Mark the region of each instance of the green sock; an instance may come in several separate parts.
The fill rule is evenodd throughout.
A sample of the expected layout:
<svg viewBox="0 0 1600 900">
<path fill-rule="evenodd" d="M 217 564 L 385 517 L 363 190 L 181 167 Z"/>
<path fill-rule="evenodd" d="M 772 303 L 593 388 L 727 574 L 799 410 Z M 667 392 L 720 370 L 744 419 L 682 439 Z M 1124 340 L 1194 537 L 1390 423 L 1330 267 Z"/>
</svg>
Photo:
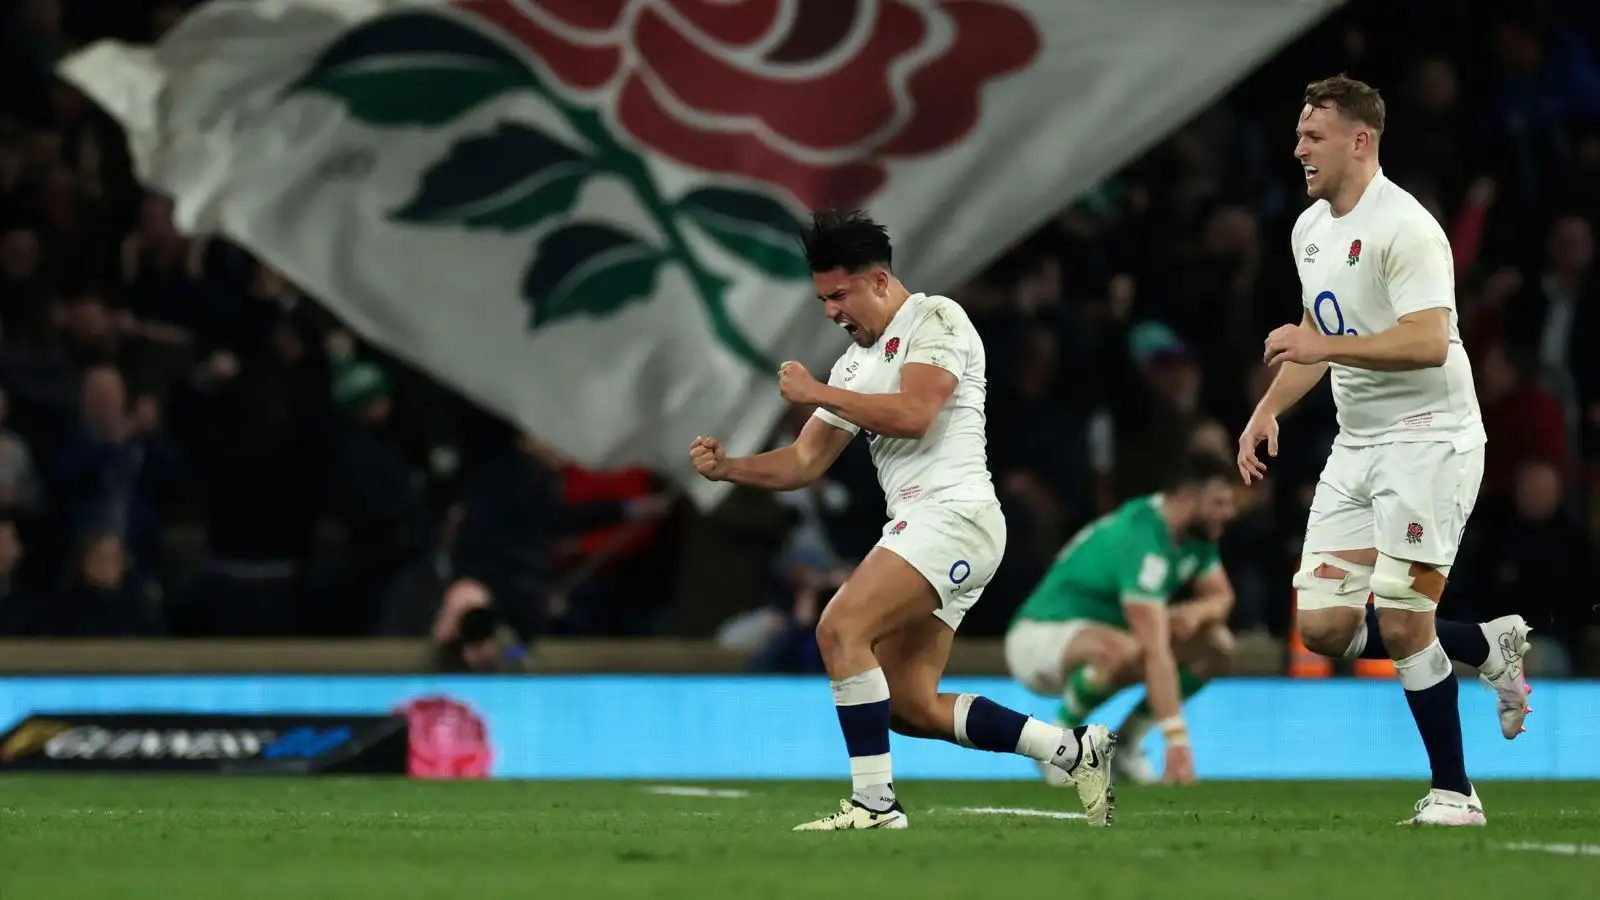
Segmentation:
<svg viewBox="0 0 1600 900">
<path fill-rule="evenodd" d="M 1119 731 L 1119 737 L 1124 742 L 1124 746 L 1133 747 L 1138 745 L 1153 723 L 1147 696 L 1132 710 Z M 1201 690 L 1208 681 L 1180 665 L 1178 672 L 1181 701 L 1187 701 Z"/>
<path fill-rule="evenodd" d="M 1068 677 L 1058 715 L 1062 724 L 1071 727 L 1080 726 L 1095 709 L 1117 694 L 1116 688 L 1107 688 L 1097 683 L 1089 666 L 1081 666 Z"/>
</svg>

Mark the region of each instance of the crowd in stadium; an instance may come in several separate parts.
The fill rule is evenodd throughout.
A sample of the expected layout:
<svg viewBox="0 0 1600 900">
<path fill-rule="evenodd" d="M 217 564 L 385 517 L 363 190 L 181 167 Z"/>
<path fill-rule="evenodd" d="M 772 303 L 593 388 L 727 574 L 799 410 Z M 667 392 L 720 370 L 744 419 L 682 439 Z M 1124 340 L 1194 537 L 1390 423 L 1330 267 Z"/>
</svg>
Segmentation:
<svg viewBox="0 0 1600 900">
<path fill-rule="evenodd" d="M 50 71 L 61 54 L 99 36 L 152 40 L 183 14 L 177 2 L 21 0 L 0 44 L 0 635 L 390 635 L 521 642 L 549 634 L 700 634 L 763 649 L 755 664 L 778 669 L 815 665 L 805 646 L 820 604 L 880 532 L 884 507 L 863 442 L 856 441 L 824 484 L 783 496 L 738 491 L 711 516 L 699 515 L 646 470 L 588 472 L 361 341 L 273 270 L 223 240 L 188 240 L 174 229 L 170 203 L 137 185 L 119 129 Z M 1524 614 L 1564 664 L 1581 666 L 1600 522 L 1600 287 L 1594 272 L 1594 226 L 1600 212 L 1600 11 L 1576 4 L 1565 18 L 1464 19 L 1449 28 L 1374 1 L 1346 6 L 1141 158 L 1087 192 L 986 271 L 963 284 L 910 286 L 958 298 L 978 324 L 988 349 L 990 463 L 1011 530 L 1006 562 L 962 632 L 995 635 L 1072 530 L 1124 498 L 1156 489 L 1166 459 L 1193 447 L 1233 458 L 1237 432 L 1271 376 L 1260 360 L 1264 334 L 1301 316 L 1288 230 L 1305 203 L 1302 173 L 1291 157 L 1298 84 L 1344 70 L 1383 89 L 1392 121 L 1381 142 L 1386 173 L 1433 209 L 1452 237 L 1460 319 L 1489 435 L 1487 475 L 1447 598 L 1453 618 Z M 1222 549 L 1239 594 L 1235 628 L 1284 633 L 1292 607 L 1289 585 L 1310 496 L 1337 425 L 1325 386 L 1285 418 L 1282 452 Z M 804 420 L 800 409 L 773 438 L 782 441 Z"/>
</svg>

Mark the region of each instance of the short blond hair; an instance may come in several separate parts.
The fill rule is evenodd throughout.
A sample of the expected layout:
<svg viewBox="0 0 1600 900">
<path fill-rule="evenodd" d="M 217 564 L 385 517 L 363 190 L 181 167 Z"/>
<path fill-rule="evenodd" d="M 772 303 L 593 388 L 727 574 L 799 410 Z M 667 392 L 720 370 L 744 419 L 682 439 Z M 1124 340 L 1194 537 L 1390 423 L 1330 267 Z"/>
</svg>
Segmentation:
<svg viewBox="0 0 1600 900">
<path fill-rule="evenodd" d="M 1304 103 L 1315 108 L 1325 109 L 1332 107 L 1344 118 L 1366 125 L 1372 130 L 1375 137 L 1381 136 L 1385 126 L 1386 106 L 1378 90 L 1359 80 L 1342 74 L 1310 83 L 1305 90 Z"/>
</svg>

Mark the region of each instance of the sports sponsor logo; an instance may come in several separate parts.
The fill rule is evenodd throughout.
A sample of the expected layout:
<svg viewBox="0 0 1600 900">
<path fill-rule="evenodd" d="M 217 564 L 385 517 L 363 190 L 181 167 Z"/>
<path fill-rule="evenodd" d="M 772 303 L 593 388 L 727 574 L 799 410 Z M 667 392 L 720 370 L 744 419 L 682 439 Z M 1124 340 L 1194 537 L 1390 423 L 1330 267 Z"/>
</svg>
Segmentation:
<svg viewBox="0 0 1600 900">
<path fill-rule="evenodd" d="M 36 714 L 21 721 L 0 739 L 0 769 L 84 771 L 141 769 L 197 771 L 238 770 L 308 772 L 331 766 L 372 772 L 374 756 L 393 755 L 384 745 L 400 742 L 402 764 L 378 764 L 376 771 L 402 770 L 406 720 L 395 716 L 291 716 L 164 713 L 118 714 Z"/>
</svg>

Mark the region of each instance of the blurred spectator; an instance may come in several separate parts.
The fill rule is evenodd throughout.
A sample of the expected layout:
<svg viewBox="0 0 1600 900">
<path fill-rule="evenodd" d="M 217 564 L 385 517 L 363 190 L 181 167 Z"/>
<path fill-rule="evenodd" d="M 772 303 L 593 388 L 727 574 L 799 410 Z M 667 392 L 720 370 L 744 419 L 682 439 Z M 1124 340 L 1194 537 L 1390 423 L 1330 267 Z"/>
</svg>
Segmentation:
<svg viewBox="0 0 1600 900">
<path fill-rule="evenodd" d="M 1565 416 L 1555 397 L 1532 375 L 1532 357 L 1525 352 L 1496 342 L 1481 351 L 1475 377 L 1488 440 L 1479 506 L 1487 510 L 1509 501 L 1518 472 L 1530 461 L 1541 461 L 1555 466 L 1564 478 L 1572 474 Z"/>
<path fill-rule="evenodd" d="M 52 493 L 62 510 L 65 541 L 75 545 L 89 534 L 108 533 L 122 539 L 132 557 L 132 566 L 143 575 L 152 575 L 158 566 L 163 504 L 169 499 L 179 477 L 177 454 L 161 432 L 160 411 L 154 399 L 144 395 L 130 405 L 121 374 L 114 366 L 102 363 L 88 367 L 83 376 L 81 422 L 67 439 L 53 462 Z"/>
<path fill-rule="evenodd" d="M 1594 550 L 1581 524 L 1563 506 L 1564 485 L 1559 467 L 1537 459 L 1524 462 L 1517 470 L 1513 507 L 1507 512 L 1474 520 L 1451 580 L 1451 597 L 1459 596 L 1464 613 L 1480 620 L 1511 614 L 1523 615 L 1548 644 L 1541 644 L 1540 662 L 1552 676 L 1570 675 L 1570 666 L 1581 660 L 1582 626 L 1588 622 L 1596 588 Z"/>
<path fill-rule="evenodd" d="M 454 504 L 446 510 L 437 531 L 431 552 L 416 560 L 395 579 L 385 592 L 382 619 L 376 634 L 389 637 L 422 637 L 428 635 L 434 626 L 447 589 L 456 582 L 453 551 L 465 512 L 461 505 Z"/>
<path fill-rule="evenodd" d="M 40 512 L 42 502 L 40 478 L 35 466 L 33 455 L 27 443 L 20 435 L 6 427 L 9 410 L 7 395 L 0 389 L 0 509 L 22 517 L 30 517 Z"/>
<path fill-rule="evenodd" d="M 0 516 L 0 638 L 50 633 L 42 622 L 34 621 L 41 612 L 38 598 L 26 587 L 21 571 L 23 547 L 16 523 L 8 517 Z"/>
<path fill-rule="evenodd" d="M 551 578 L 553 543 L 558 536 L 624 520 L 659 517 L 666 509 L 658 497 L 628 503 L 600 502 L 565 508 L 559 501 L 559 473 L 570 461 L 532 435 L 522 435 L 509 447 L 479 469 L 464 498 L 464 521 L 455 550 L 455 569 L 459 576 L 481 582 L 512 628 L 527 640 L 544 632 L 551 612 L 551 600 L 556 599 Z"/>
<path fill-rule="evenodd" d="M 120 537 L 112 533 L 102 532 L 87 534 L 75 552 L 73 566 L 62 588 L 47 592 L 29 592 L 19 606 L 24 609 L 14 634 L 90 638 L 155 636 L 160 633 L 155 597 L 150 581 L 139 577 Z M 16 539 L 0 526 L 0 565 L 11 554 L 13 567 L 20 549 L 6 546 Z"/>
<path fill-rule="evenodd" d="M 509 624 L 502 611 L 493 601 L 483 584 L 464 578 L 446 592 L 433 625 L 432 634 L 435 646 L 435 664 L 440 671 L 464 673 L 468 672 L 489 673 L 527 670 L 531 666 L 532 656 L 523 640 Z"/>
<path fill-rule="evenodd" d="M 1520 349 L 1533 352 L 1541 367 L 1542 377 L 1564 402 L 1584 411 L 1600 421 L 1600 362 L 1590 348 L 1600 345 L 1600 285 L 1593 280 L 1593 233 L 1590 221 L 1575 215 L 1562 215 L 1551 226 L 1546 247 L 1548 263 L 1541 277 L 1527 282 L 1522 295 L 1512 304 L 1506 320 L 1507 339 Z"/>
<path fill-rule="evenodd" d="M 415 553 L 422 549 L 421 537 L 426 511 L 421 490 L 423 475 L 411 469 L 395 441 L 391 425 L 392 404 L 388 377 L 377 365 L 354 358 L 353 351 L 336 340 L 332 392 L 341 420 L 333 426 L 333 473 L 329 483 L 336 491 L 336 511 L 347 532 L 351 569 L 339 609 L 330 609 L 330 631 L 352 634 L 370 633 L 378 623 L 384 590 Z"/>
</svg>

